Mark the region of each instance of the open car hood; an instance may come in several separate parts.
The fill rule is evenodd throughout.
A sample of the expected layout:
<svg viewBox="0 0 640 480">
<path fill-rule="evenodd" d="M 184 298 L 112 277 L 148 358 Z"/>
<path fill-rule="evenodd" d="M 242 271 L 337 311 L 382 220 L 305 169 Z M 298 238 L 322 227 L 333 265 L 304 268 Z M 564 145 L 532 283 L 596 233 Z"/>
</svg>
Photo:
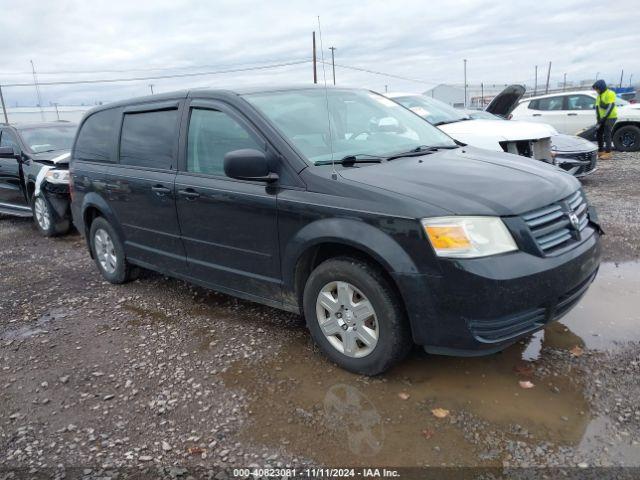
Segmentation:
<svg viewBox="0 0 640 480">
<path fill-rule="evenodd" d="M 32 158 L 37 161 L 44 162 L 50 162 L 54 164 L 68 164 L 70 157 L 70 150 L 57 150 L 50 152 L 45 152 L 34 154 L 32 154 Z"/>
<path fill-rule="evenodd" d="M 513 111 L 524 94 L 527 89 L 521 85 L 511 85 L 507 87 L 495 97 L 485 109 L 488 112 L 505 118 Z"/>
</svg>

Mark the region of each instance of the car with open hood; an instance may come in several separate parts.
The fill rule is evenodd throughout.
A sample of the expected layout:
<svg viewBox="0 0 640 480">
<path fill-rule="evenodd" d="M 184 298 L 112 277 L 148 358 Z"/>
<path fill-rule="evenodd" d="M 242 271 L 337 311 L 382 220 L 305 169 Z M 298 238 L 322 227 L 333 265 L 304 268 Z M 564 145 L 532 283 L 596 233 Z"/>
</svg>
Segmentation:
<svg viewBox="0 0 640 480">
<path fill-rule="evenodd" d="M 362 89 L 303 87 L 275 87 L 240 91 L 200 89 L 138 98 L 93 108 L 81 122 L 71 155 L 72 215 L 102 276 L 112 284 L 130 281 L 142 267 L 238 297 L 304 315 L 311 336 L 328 358 L 349 371 L 370 375 L 381 373 L 405 357 L 416 343 L 431 353 L 465 355 L 488 354 L 502 349 L 563 316 L 576 305 L 597 274 L 601 253 L 598 217 L 575 178 L 550 165 L 507 153 L 463 146 L 410 111 L 382 95 Z M 258 325 L 248 323 L 241 327 L 259 335 Z"/>
<path fill-rule="evenodd" d="M 32 216 L 40 232 L 46 236 L 60 235 L 68 232 L 71 226 L 68 166 L 71 146 L 77 129 L 77 124 L 65 122 L 51 122 L 28 124 L 0 124 L 0 213 L 17 216 L 28 217 Z"/>
<path fill-rule="evenodd" d="M 572 135 L 583 135 L 585 131 L 591 130 L 596 123 L 596 115 L 594 109 L 597 94 L 591 90 L 576 90 L 529 97 L 518 102 L 507 108 L 511 110 L 510 115 L 512 119 L 531 122 L 540 122 L 551 125 L 561 133 Z M 613 127 L 612 138 L 616 150 L 623 151 L 640 151 L 640 110 L 619 97 L 616 102 L 618 115 L 617 119 Z M 588 136 L 593 136 L 591 131 Z"/>
<path fill-rule="evenodd" d="M 580 178 L 595 172 L 597 169 L 597 147 L 593 142 L 579 136 L 562 134 L 557 133 L 551 136 L 551 163 L 563 169 L 568 173 Z M 464 112 L 473 119 L 478 119 L 500 121 L 507 121 L 503 118 L 483 110 L 465 110 Z"/>
<path fill-rule="evenodd" d="M 552 154 L 550 137 L 557 133 L 552 127 L 534 123 L 521 122 L 515 123 L 503 122 L 496 119 L 474 119 L 463 111 L 452 107 L 436 99 L 421 94 L 401 93 L 387 93 L 385 95 L 417 114 L 455 139 L 463 143 L 488 150 L 502 151 L 547 162 L 552 161 Z"/>
</svg>

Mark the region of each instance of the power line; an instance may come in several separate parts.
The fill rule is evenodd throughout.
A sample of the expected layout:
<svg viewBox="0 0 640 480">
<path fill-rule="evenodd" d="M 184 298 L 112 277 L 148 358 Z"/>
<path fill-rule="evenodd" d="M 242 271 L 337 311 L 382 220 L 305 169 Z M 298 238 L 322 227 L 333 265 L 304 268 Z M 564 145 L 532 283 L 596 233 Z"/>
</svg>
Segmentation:
<svg viewBox="0 0 640 480">
<path fill-rule="evenodd" d="M 203 65 L 175 66 L 134 68 L 128 69 L 96 69 L 80 70 L 38 71 L 38 75 L 82 74 L 109 73 L 147 72 L 196 69 L 215 68 L 221 68 L 223 65 L 216 65 L 207 64 Z M 240 63 L 233 63 L 224 65 L 226 67 L 232 67 L 251 66 L 261 63 L 253 62 L 244 62 Z M 31 75 L 31 71 L 24 71 L 20 72 L 15 71 L 11 72 L 0 72 L 2 76 L 13 75 Z M 284 60 L 275 59 L 266 61 L 269 63 L 280 63 Z M 301 61 L 304 59 L 296 59 Z"/>
<path fill-rule="evenodd" d="M 358 67 L 336 63 L 335 66 L 338 67 L 358 71 L 394 78 L 412 82 L 419 83 L 427 85 L 432 85 L 439 82 L 411 78 L 379 71 L 368 69 L 362 67 Z"/>
<path fill-rule="evenodd" d="M 134 77 L 128 77 L 108 79 L 94 79 L 84 80 L 62 81 L 38 82 L 40 86 L 70 85 L 83 84 L 113 83 L 154 80 L 192 77 L 249 71 L 263 70 L 273 68 L 297 65 L 311 62 L 311 60 L 301 60 L 272 64 L 250 67 L 202 72 L 185 73 L 181 74 L 161 75 Z M 4 84 L 3 87 L 33 87 L 33 83 L 15 83 L 13 84 Z"/>
</svg>

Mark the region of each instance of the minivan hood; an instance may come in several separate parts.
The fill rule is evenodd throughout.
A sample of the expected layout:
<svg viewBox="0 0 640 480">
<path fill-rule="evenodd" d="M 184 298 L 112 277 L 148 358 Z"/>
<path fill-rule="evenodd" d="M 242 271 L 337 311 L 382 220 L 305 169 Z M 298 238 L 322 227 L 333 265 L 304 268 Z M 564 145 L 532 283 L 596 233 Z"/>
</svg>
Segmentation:
<svg viewBox="0 0 640 480">
<path fill-rule="evenodd" d="M 466 146 L 417 157 L 400 158 L 389 162 L 358 168 L 347 168 L 340 171 L 341 176 L 346 179 L 400 194 L 441 208 L 457 215 L 496 215 L 503 216 L 518 215 L 565 198 L 578 189 L 580 184 L 574 177 L 551 165 L 509 154 L 488 151 Z"/>
<path fill-rule="evenodd" d="M 515 108 L 526 91 L 525 87 L 521 85 L 510 85 L 497 95 L 494 98 L 485 109 L 487 112 L 506 118 Z"/>
<path fill-rule="evenodd" d="M 440 129 L 454 138 L 458 140 L 457 135 L 479 135 L 495 137 L 500 137 L 501 140 L 514 141 L 547 138 L 556 133 L 555 129 L 546 125 L 532 122 L 507 121 L 483 119 L 475 119 L 440 125 Z"/>
</svg>

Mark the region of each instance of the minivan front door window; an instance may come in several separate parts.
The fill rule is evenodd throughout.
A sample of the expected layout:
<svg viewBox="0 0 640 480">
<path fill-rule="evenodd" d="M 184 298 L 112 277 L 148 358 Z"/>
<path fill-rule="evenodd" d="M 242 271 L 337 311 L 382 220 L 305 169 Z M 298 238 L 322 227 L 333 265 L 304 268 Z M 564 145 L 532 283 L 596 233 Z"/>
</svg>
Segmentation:
<svg viewBox="0 0 640 480">
<path fill-rule="evenodd" d="M 227 114 L 221 111 L 195 108 L 191 112 L 188 135 L 187 158 L 187 168 L 188 172 L 216 175 L 224 175 L 224 157 L 228 152 L 241 149 L 252 149 L 264 151 L 264 147 L 256 142 L 242 126 Z"/>
<path fill-rule="evenodd" d="M 313 164 L 324 164 L 333 158 L 337 160 L 351 156 L 368 156 L 384 157 L 412 150 L 424 145 L 430 146 L 455 148 L 456 144 L 449 136 L 392 100 L 372 92 L 353 90 L 300 89 L 283 92 L 271 92 L 245 95 L 246 99 L 264 113 L 298 149 Z"/>
</svg>

